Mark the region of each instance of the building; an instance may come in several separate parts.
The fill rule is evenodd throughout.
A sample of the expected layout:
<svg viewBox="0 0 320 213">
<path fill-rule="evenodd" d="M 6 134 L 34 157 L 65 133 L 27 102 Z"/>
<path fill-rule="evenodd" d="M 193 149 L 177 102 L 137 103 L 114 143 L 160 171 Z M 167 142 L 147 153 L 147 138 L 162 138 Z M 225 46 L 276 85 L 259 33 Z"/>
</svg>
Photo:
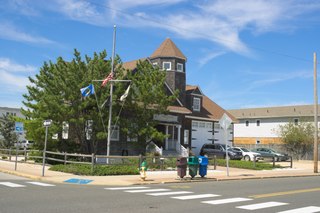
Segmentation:
<svg viewBox="0 0 320 213">
<path fill-rule="evenodd" d="M 181 151 L 189 148 L 194 154 L 198 155 L 201 147 L 205 143 L 223 142 L 219 121 L 225 112 L 231 119 L 236 120 L 233 116 L 207 97 L 201 90 L 199 86 L 191 86 L 186 84 L 186 66 L 187 58 L 174 43 L 171 39 L 167 38 L 153 53 L 150 57 L 124 63 L 123 67 L 129 70 L 135 70 L 138 60 L 148 60 L 152 65 L 157 66 L 166 73 L 166 81 L 165 85 L 169 93 L 177 89 L 180 91 L 179 96 L 176 101 L 175 105 L 168 107 L 170 115 L 157 115 L 153 118 L 159 122 L 158 130 L 170 136 L 158 146 L 162 146 L 164 153 L 177 154 L 181 154 Z M 125 149 L 129 149 L 129 153 L 134 151 L 134 142 L 128 143 L 128 141 L 124 142 L 120 142 L 113 141 L 114 146 L 111 143 L 111 152 L 114 154 L 120 154 L 121 150 Z M 232 144 L 233 140 L 233 126 L 231 125 L 228 134 L 229 143 Z"/>
<path fill-rule="evenodd" d="M 20 108 L 1 107 L 0 107 L 0 119 L 2 119 L 4 115 L 5 115 L 9 116 L 7 115 L 16 116 L 21 118 L 25 118 L 24 114 L 23 116 L 20 109 Z M 17 132 L 19 136 L 19 141 L 25 140 L 25 133 L 23 128 L 23 124 L 20 122 L 16 122 L 16 127 L 19 127 L 19 131 L 17 131 Z M 0 138 L 3 138 L 1 134 L 0 133 Z"/>
<path fill-rule="evenodd" d="M 232 115 L 237 118 L 238 122 L 234 126 L 234 145 L 271 144 L 281 144 L 278 132 L 280 125 L 284 125 L 290 122 L 296 123 L 303 121 L 314 121 L 314 105 L 298 105 L 296 106 L 265 107 L 263 108 L 252 108 L 242 109 L 228 110 Z"/>
</svg>

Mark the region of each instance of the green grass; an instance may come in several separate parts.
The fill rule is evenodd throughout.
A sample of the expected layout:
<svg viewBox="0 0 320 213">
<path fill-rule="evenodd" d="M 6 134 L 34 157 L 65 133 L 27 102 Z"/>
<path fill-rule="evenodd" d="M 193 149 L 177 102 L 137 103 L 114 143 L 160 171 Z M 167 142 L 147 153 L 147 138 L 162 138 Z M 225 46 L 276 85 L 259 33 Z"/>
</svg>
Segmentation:
<svg viewBox="0 0 320 213">
<path fill-rule="evenodd" d="M 260 162 L 256 162 L 256 163 L 254 167 L 254 163 L 250 161 L 231 160 L 229 160 L 229 167 L 245 169 L 258 170 L 271 170 L 275 168 L 282 168 L 282 166 L 276 164 L 274 168 L 273 165 L 269 163 Z M 226 165 L 226 160 L 224 159 L 217 159 L 217 165 L 225 167 Z M 210 165 L 214 165 L 213 160 L 210 160 L 209 163 Z"/>
<path fill-rule="evenodd" d="M 58 164 L 60 165 L 55 165 L 51 166 L 49 170 L 62 172 L 75 174 L 78 175 L 86 175 L 101 176 L 122 175 L 135 175 L 139 174 L 139 172 L 136 166 L 120 165 L 96 165 L 93 170 L 93 173 L 91 170 L 91 165 L 75 164 L 66 164 L 68 165 Z"/>
</svg>

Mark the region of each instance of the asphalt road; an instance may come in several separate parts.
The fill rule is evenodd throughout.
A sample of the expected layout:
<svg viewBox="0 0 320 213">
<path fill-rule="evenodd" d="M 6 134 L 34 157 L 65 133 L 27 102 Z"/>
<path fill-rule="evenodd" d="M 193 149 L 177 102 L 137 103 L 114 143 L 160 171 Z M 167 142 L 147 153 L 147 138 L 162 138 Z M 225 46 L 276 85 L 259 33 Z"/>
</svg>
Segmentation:
<svg viewBox="0 0 320 213">
<path fill-rule="evenodd" d="M 40 213 L 66 212 L 70 213 L 75 212 L 79 213 L 96 212 L 163 212 L 167 213 L 174 212 L 221 212 L 225 213 L 230 212 L 281 212 L 291 210 L 295 210 L 288 213 L 297 213 L 320 212 L 320 177 L 279 178 L 250 180 L 211 182 L 168 184 L 145 185 L 133 186 L 130 187 L 147 187 L 145 188 L 131 188 L 125 189 L 116 187 L 96 186 L 73 184 L 59 184 L 45 183 L 0 173 L 0 213 L 20 213 L 29 212 Z"/>
</svg>

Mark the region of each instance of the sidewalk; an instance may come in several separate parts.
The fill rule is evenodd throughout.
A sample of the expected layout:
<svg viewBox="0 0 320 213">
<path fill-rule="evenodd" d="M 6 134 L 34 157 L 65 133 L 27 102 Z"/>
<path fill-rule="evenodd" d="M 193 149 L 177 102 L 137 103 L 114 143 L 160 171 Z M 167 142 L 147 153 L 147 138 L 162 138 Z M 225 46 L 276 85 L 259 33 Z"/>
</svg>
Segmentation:
<svg viewBox="0 0 320 213">
<path fill-rule="evenodd" d="M 177 176 L 177 171 L 148 171 L 146 181 L 142 181 L 139 175 L 108 176 L 82 176 L 48 170 L 49 167 L 45 166 L 45 176 L 42 178 L 42 165 L 35 164 L 21 163 L 17 163 L 17 169 L 15 172 L 15 162 L 11 162 L 0 160 L 0 172 L 2 172 L 47 182 L 58 183 L 66 183 L 65 181 L 72 179 L 73 182 L 79 184 L 89 182 L 88 185 L 124 186 L 142 184 L 169 183 L 180 183 L 204 181 L 220 181 L 231 180 L 252 179 L 273 178 L 288 177 L 311 176 L 319 176 L 319 173 L 313 173 L 314 168 L 313 161 L 297 161 L 293 162 L 293 168 L 288 168 L 269 170 L 264 170 L 260 171 L 240 169 L 233 168 L 229 168 L 229 176 L 227 176 L 227 171 L 225 167 L 217 167 L 217 170 L 213 170 L 209 169 L 206 177 L 204 179 L 197 175 L 192 181 L 188 175 L 181 180 Z M 288 166 L 289 162 L 282 162 L 283 166 Z"/>
</svg>

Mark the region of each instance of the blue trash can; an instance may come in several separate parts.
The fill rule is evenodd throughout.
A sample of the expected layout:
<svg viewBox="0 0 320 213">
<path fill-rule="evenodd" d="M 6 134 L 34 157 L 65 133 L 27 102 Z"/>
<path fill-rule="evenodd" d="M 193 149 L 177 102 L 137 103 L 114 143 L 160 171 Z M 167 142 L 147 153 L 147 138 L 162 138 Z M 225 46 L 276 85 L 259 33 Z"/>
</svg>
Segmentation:
<svg viewBox="0 0 320 213">
<path fill-rule="evenodd" d="M 199 175 L 202 177 L 206 176 L 207 174 L 208 158 L 204 156 L 200 156 L 198 157 L 199 159 Z"/>
</svg>

